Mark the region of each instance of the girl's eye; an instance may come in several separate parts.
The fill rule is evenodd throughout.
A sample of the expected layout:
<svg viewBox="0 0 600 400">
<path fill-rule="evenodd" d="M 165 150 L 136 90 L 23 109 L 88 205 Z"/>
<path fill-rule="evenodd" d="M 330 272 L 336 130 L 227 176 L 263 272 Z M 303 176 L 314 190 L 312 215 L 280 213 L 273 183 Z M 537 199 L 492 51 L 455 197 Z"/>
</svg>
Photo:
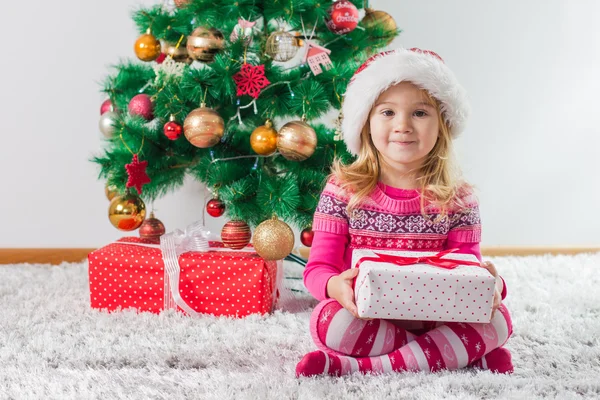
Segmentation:
<svg viewBox="0 0 600 400">
<path fill-rule="evenodd" d="M 391 110 L 386 110 L 382 111 L 382 113 L 384 116 L 393 116 L 394 114 L 395 113 Z"/>
<path fill-rule="evenodd" d="M 414 115 L 417 117 L 423 117 L 427 115 L 427 112 L 426 112 L 422 110 L 418 110 L 414 112 Z"/>
</svg>

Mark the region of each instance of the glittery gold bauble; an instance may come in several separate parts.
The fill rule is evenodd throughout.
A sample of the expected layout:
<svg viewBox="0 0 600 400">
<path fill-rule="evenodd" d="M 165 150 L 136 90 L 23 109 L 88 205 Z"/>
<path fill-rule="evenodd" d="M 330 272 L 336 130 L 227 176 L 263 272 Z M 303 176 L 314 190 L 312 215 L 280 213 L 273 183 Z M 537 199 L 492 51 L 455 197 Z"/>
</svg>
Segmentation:
<svg viewBox="0 0 600 400">
<path fill-rule="evenodd" d="M 177 62 L 181 62 L 188 63 L 192 61 L 185 46 L 181 44 L 177 48 L 177 44 L 164 41 L 161 41 L 161 45 L 162 51 L 166 56 L 171 56 L 172 59 Z"/>
<path fill-rule="evenodd" d="M 107 185 L 109 184 L 105 185 L 105 194 L 108 200 L 111 201 L 112 201 L 112 199 L 118 195 L 117 187 L 114 185 Z"/>
<path fill-rule="evenodd" d="M 250 241 L 251 237 L 251 231 L 248 225 L 243 221 L 229 221 L 223 226 L 221 233 L 221 238 L 225 246 L 232 249 L 241 249 L 245 247 Z"/>
<path fill-rule="evenodd" d="M 317 137 L 314 129 L 303 121 L 291 121 L 284 125 L 279 132 L 278 143 L 277 147 L 282 156 L 289 160 L 296 161 L 303 161 L 312 155 L 316 149 L 317 141 Z"/>
<path fill-rule="evenodd" d="M 147 33 L 139 37 L 135 43 L 134 48 L 135 53 L 138 58 L 143 61 L 153 61 L 157 59 L 161 53 L 161 45 L 159 41 L 148 31 Z"/>
<path fill-rule="evenodd" d="M 263 222 L 255 229 L 253 239 L 253 245 L 257 253 L 265 260 L 279 260 L 283 259 L 290 254 L 294 246 L 294 235 L 292 229 L 284 222 L 274 217 Z"/>
<path fill-rule="evenodd" d="M 366 14 L 362 20 L 362 25 L 368 29 L 372 28 L 374 26 L 383 24 L 385 31 L 391 34 L 397 30 L 397 26 L 395 21 L 392 16 L 387 13 L 383 11 L 375 10 L 366 7 Z M 386 41 L 386 45 L 390 44 L 394 39 L 394 35 L 391 35 Z"/>
<path fill-rule="evenodd" d="M 139 234 L 141 238 L 157 241 L 166 232 L 164 224 L 160 220 L 155 217 L 152 211 L 149 218 L 145 219 L 141 225 L 139 229 Z"/>
<path fill-rule="evenodd" d="M 141 198 L 133 194 L 128 193 L 122 196 L 117 196 L 111 201 L 108 212 L 110 222 L 118 229 L 125 231 L 131 231 L 137 229 L 144 221 L 146 213 L 145 205 Z"/>
<path fill-rule="evenodd" d="M 273 128 L 271 120 L 266 120 L 265 125 L 257 127 L 253 132 L 250 137 L 250 143 L 252 148 L 257 154 L 264 155 L 269 155 L 273 153 L 277 150 L 277 143 L 278 135 L 277 131 Z"/>
<path fill-rule="evenodd" d="M 283 62 L 291 60 L 298 53 L 298 41 L 295 36 L 290 33 L 282 31 L 278 31 L 271 34 L 267 40 L 265 51 L 275 61 Z"/>
<path fill-rule="evenodd" d="M 200 108 L 193 110 L 186 118 L 184 122 L 184 135 L 192 145 L 201 148 L 208 148 L 218 144 L 224 133 L 224 121 L 220 115 L 215 110 L 208 108 L 203 104 Z"/>
<path fill-rule="evenodd" d="M 189 54 L 193 59 L 203 62 L 211 62 L 214 60 L 214 56 L 224 47 L 224 37 L 221 32 L 214 28 L 199 27 L 195 29 L 187 39 L 187 45 L 186 47 Z"/>
</svg>

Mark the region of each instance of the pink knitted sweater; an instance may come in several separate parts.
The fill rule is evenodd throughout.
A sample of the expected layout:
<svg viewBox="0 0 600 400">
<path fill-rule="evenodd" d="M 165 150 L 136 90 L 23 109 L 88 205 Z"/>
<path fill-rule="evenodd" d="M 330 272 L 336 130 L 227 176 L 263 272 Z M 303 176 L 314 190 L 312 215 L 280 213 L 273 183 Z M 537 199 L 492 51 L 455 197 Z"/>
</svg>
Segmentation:
<svg viewBox="0 0 600 400">
<path fill-rule="evenodd" d="M 330 179 L 323 190 L 314 217 L 312 228 L 315 234 L 308 262 L 304 272 L 304 282 L 311 295 L 320 300 L 327 298 L 326 290 L 328 279 L 351 267 L 352 249 L 363 248 L 392 250 L 439 251 L 450 248 L 459 248 L 458 252 L 474 254 L 481 261 L 479 245 L 481 237 L 481 228 L 478 204 L 474 194 L 463 190 L 460 196 L 466 208 L 450 210 L 447 216 L 435 222 L 440 210 L 431 204 L 425 204 L 425 210 L 430 219 L 422 216 L 420 206 L 420 191 L 393 188 L 380 183 L 366 201 L 350 217 L 345 210 L 351 194 L 341 189 L 334 180 Z M 502 298 L 507 294 L 503 289 Z"/>
</svg>

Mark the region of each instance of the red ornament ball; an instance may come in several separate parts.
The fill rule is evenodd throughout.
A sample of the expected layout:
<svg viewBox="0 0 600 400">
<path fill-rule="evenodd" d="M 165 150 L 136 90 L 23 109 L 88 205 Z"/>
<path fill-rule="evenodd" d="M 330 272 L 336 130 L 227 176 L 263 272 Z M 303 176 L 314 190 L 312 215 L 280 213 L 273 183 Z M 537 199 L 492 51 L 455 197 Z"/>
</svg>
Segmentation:
<svg viewBox="0 0 600 400">
<path fill-rule="evenodd" d="M 138 94 L 131 99 L 128 106 L 129 113 L 132 115 L 138 115 L 149 121 L 154 118 L 153 113 L 153 107 L 150 96 L 146 94 Z"/>
<path fill-rule="evenodd" d="M 225 204 L 219 200 L 217 199 L 211 199 L 207 204 L 206 208 L 209 215 L 213 217 L 219 217 L 223 215 L 225 211 Z"/>
<path fill-rule="evenodd" d="M 115 111 L 113 109 L 112 103 L 110 99 L 107 99 L 102 103 L 100 113 L 102 115 L 107 112 L 111 111 Z"/>
<path fill-rule="evenodd" d="M 311 247 L 314 237 L 314 233 L 311 228 L 305 228 L 301 233 L 301 242 L 304 246 Z"/>
<path fill-rule="evenodd" d="M 139 234 L 141 238 L 159 242 L 162 235 L 166 232 L 164 224 L 160 220 L 155 217 L 153 211 L 149 218 L 145 219 L 139 229 Z"/>
<path fill-rule="evenodd" d="M 250 242 L 251 236 L 251 232 L 249 226 L 243 221 L 230 221 L 223 226 L 221 233 L 221 237 L 224 245 L 229 248 L 238 250 L 243 248 Z"/>
<path fill-rule="evenodd" d="M 166 137 L 171 140 L 176 140 L 180 137 L 183 132 L 183 128 L 180 124 L 175 121 L 169 121 L 164 125 L 163 130 Z"/>
<path fill-rule="evenodd" d="M 352 31 L 357 27 L 359 20 L 359 16 L 358 9 L 349 1 L 345 0 L 341 0 L 333 3 L 328 12 L 329 18 L 326 24 L 330 31 L 336 34 L 340 35 L 348 33 Z"/>
</svg>

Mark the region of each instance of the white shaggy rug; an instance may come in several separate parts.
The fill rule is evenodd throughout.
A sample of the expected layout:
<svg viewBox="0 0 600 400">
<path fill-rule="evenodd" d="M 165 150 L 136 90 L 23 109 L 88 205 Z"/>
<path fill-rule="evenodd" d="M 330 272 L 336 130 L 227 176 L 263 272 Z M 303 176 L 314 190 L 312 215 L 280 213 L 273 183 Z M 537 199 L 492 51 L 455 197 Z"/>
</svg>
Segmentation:
<svg viewBox="0 0 600 400">
<path fill-rule="evenodd" d="M 208 317 L 193 319 L 171 312 L 158 315 L 127 312 L 108 314 L 90 309 L 87 280 L 87 264 L 39 265 L 0 265 L 0 399 L 345 399 L 521 399 L 548 398 L 565 399 L 600 398 L 600 257 L 599 253 L 574 256 L 513 257 L 492 259 L 507 282 L 509 293 L 506 303 L 512 313 L 515 329 L 507 346 L 513 353 L 515 373 L 509 377 L 466 369 L 458 372 L 389 374 L 377 376 L 324 377 L 295 379 L 295 365 L 304 353 L 314 350 L 308 331 L 309 310 L 315 303 L 307 294 L 295 293 L 297 299 L 272 315 L 237 320 Z M 292 263 L 286 263 L 287 276 L 300 276 L 302 268 Z M 302 289 L 301 280 L 286 280 L 297 289 Z"/>
</svg>

